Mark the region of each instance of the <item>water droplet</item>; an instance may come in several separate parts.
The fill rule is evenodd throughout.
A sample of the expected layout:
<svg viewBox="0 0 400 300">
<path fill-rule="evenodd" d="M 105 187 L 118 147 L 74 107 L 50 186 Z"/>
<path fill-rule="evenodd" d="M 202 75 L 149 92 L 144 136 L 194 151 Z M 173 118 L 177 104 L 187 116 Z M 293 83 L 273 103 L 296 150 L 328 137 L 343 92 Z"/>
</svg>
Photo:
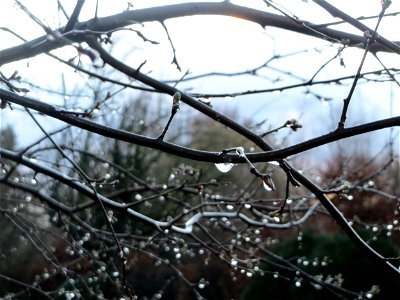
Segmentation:
<svg viewBox="0 0 400 300">
<path fill-rule="evenodd" d="M 142 200 L 142 196 L 140 194 L 136 194 L 135 196 L 135 200 L 139 201 Z"/>
<path fill-rule="evenodd" d="M 236 153 L 241 157 L 245 157 L 244 148 L 242 147 L 237 147 L 236 149 Z"/>
<path fill-rule="evenodd" d="M 323 287 L 319 284 L 312 284 L 313 287 L 317 290 L 322 290 Z"/>
<path fill-rule="evenodd" d="M 211 103 L 211 99 L 208 97 L 206 97 L 199 100 L 203 102 L 206 104 L 210 104 Z"/>
<path fill-rule="evenodd" d="M 296 287 L 301 287 L 301 282 L 300 281 L 296 281 L 295 284 Z"/>
<path fill-rule="evenodd" d="M 375 181 L 369 180 L 367 184 L 368 184 L 369 187 L 374 187 L 375 183 L 373 182 Z"/>
<path fill-rule="evenodd" d="M 70 300 L 75 298 L 75 294 L 72 292 L 68 292 L 65 294 L 66 298 L 66 299 Z"/>
<path fill-rule="evenodd" d="M 273 276 L 274 278 L 278 278 L 279 277 L 279 273 L 278 272 L 274 272 Z"/>
<path fill-rule="evenodd" d="M 112 273 L 113 278 L 114 277 L 118 277 L 119 276 L 119 272 L 117 271 L 116 271 Z"/>
<path fill-rule="evenodd" d="M 234 208 L 234 206 L 229 204 L 228 206 L 227 204 L 226 208 L 229 210 L 233 210 Z"/>
<path fill-rule="evenodd" d="M 232 267 L 237 266 L 238 262 L 236 259 L 231 259 L 231 263 L 230 261 L 231 266 L 234 266 Z"/>
<path fill-rule="evenodd" d="M 109 210 L 107 213 L 107 218 L 109 222 L 113 222 L 113 211 Z"/>
<path fill-rule="evenodd" d="M 253 276 L 253 273 L 251 272 L 246 272 L 246 276 L 249 277 L 249 278 Z"/>
<path fill-rule="evenodd" d="M 229 172 L 235 164 L 231 163 L 216 163 L 215 165 L 220 172 L 225 173 Z"/>
<path fill-rule="evenodd" d="M 252 207 L 251 204 L 247 203 L 243 206 L 247 209 L 250 209 Z"/>
<path fill-rule="evenodd" d="M 31 202 L 32 198 L 31 196 L 26 196 L 25 199 L 26 202 Z"/>
<path fill-rule="evenodd" d="M 287 199 L 286 202 L 288 204 L 292 204 L 293 200 L 291 199 Z"/>
<path fill-rule="evenodd" d="M 269 192 L 273 190 L 263 181 L 263 186 L 265 190 Z"/>
<path fill-rule="evenodd" d="M 207 282 L 206 281 L 204 278 L 201 278 L 199 281 L 198 285 L 199 289 L 201 289 L 205 288 Z"/>
<path fill-rule="evenodd" d="M 263 186 L 266 191 L 276 191 L 274 183 L 270 175 L 268 174 L 264 174 L 262 180 L 263 178 Z"/>
<path fill-rule="evenodd" d="M 373 228 L 372 226 L 372 231 L 375 232 L 379 231 L 378 230 L 378 227 L 374 226 Z"/>
<path fill-rule="evenodd" d="M 390 224 L 386 226 L 387 231 L 388 230 L 392 230 L 393 229 L 393 225 L 391 224 Z"/>
<path fill-rule="evenodd" d="M 370 299 L 374 296 L 370 293 L 367 293 L 366 296 L 369 300 Z"/>
<path fill-rule="evenodd" d="M 320 101 L 322 104 L 323 105 L 328 105 L 329 104 L 329 100 L 325 98 L 321 98 Z"/>
</svg>

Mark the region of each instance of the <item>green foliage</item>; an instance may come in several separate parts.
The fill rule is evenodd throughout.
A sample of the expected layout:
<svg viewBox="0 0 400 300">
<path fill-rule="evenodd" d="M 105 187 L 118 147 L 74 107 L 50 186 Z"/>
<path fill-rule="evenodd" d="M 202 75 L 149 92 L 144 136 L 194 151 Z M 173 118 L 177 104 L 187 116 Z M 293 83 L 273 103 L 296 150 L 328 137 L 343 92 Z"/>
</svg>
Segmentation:
<svg viewBox="0 0 400 300">
<path fill-rule="evenodd" d="M 373 261 L 343 234 L 336 234 L 320 236 L 310 232 L 305 232 L 300 242 L 295 238 L 280 244 L 274 249 L 277 254 L 290 260 L 300 268 L 325 282 L 342 282 L 342 287 L 353 292 L 367 293 L 371 288 L 375 290 L 380 289 L 375 299 L 389 299 L 398 292 L 398 282 L 376 266 Z M 255 276 L 242 295 L 242 299 L 325 299 L 339 299 L 336 295 L 324 288 L 308 283 L 306 279 L 301 279 L 301 286 L 297 288 L 295 281 L 301 277 L 291 272 L 279 271 L 280 278 L 274 278 L 270 273 L 276 271 L 270 266 L 264 264 L 265 276 Z M 380 237 L 370 243 L 371 246 L 384 256 L 391 257 L 399 256 L 396 249 L 389 239 L 385 237 Z M 366 232 L 360 232 L 364 239 L 368 240 L 372 237 Z M 308 262 L 305 267 L 304 261 Z"/>
</svg>

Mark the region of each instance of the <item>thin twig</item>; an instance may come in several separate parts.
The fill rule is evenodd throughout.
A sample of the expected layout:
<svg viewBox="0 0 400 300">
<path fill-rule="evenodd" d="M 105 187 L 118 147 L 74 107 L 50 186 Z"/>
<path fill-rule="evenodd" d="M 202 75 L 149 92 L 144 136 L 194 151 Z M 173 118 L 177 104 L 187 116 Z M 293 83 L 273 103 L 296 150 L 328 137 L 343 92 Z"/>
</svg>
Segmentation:
<svg viewBox="0 0 400 300">
<path fill-rule="evenodd" d="M 336 129 L 340 130 L 344 128 L 345 123 L 347 116 L 347 112 L 350 102 L 358 81 L 360 77 L 361 71 L 365 61 L 365 59 L 367 55 L 370 50 L 371 45 L 373 44 L 377 35 L 377 30 L 384 14 L 386 8 L 382 6 L 382 10 L 380 14 L 375 28 L 372 34 L 369 31 L 365 32 L 366 37 L 368 42 L 359 66 L 348 95 L 343 101 L 343 107 L 339 123 L 338 124 L 338 128 Z"/>
<path fill-rule="evenodd" d="M 178 62 L 176 54 L 176 50 L 172 41 L 171 37 L 167 28 L 163 21 L 161 22 L 160 22 L 164 29 L 166 33 L 171 46 L 173 51 L 173 59 L 171 63 L 176 65 L 177 68 L 180 72 L 181 70 L 181 68 Z"/>
</svg>

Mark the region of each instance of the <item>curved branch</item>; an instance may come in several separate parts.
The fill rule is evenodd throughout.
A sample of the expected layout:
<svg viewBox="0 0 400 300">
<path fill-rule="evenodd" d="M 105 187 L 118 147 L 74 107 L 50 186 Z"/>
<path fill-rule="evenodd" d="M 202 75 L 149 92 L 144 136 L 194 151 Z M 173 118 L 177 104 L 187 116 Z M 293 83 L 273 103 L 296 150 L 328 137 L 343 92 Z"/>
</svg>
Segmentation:
<svg viewBox="0 0 400 300">
<path fill-rule="evenodd" d="M 75 126 L 103 136 L 163 151 L 167 153 L 194 160 L 208 162 L 219 163 L 224 162 L 220 152 L 213 152 L 193 149 L 152 138 L 99 124 L 89 120 L 69 114 L 65 114 L 53 106 L 31 98 L 0 89 L 0 99 L 32 109 L 54 118 Z M 334 131 L 316 138 L 308 140 L 298 144 L 277 150 L 273 150 L 264 148 L 264 152 L 246 154 L 247 158 L 252 162 L 263 162 L 280 160 L 299 153 L 324 145 L 347 138 L 365 133 L 392 127 L 400 126 L 400 116 L 399 116 Z M 236 129 L 244 128 L 227 118 L 231 122 L 222 123 L 228 126 L 232 122 L 236 126 L 233 129 L 254 142 L 259 145 L 263 143 L 262 139 L 252 139 L 255 135 L 251 132 L 246 131 L 246 135 Z M 233 163 L 246 163 L 245 159 L 236 154 L 227 153 L 223 156 Z M 182 99 L 188 99 L 203 106 L 207 109 L 206 114 L 215 113 L 212 109 L 189 97 L 182 94 Z M 216 118 L 219 121 L 224 120 L 217 117 L 226 118 L 222 115 L 216 113 Z M 188 102 L 189 105 L 194 102 Z"/>
<path fill-rule="evenodd" d="M 77 23 L 74 30 L 58 39 L 54 40 L 48 40 L 46 35 L 17 46 L 0 51 L 0 65 L 27 58 L 56 49 L 63 46 L 67 43 L 79 42 L 83 41 L 85 35 L 90 32 L 105 33 L 123 27 L 138 23 L 156 21 L 160 22 L 169 19 L 187 16 L 202 15 L 218 15 L 236 17 L 256 23 L 263 27 L 270 26 L 279 28 L 315 37 L 324 39 L 328 38 L 336 41 L 348 41 L 348 46 L 357 46 L 365 44 L 365 37 L 327 28 L 320 28 L 318 25 L 307 22 L 296 22 L 286 17 L 258 10 L 240 6 L 225 1 L 218 3 L 211 3 L 207 2 L 197 3 L 188 3 L 163 6 L 123 12 L 118 14 L 102 18 L 96 18 L 83 22 Z M 400 53 L 399 46 L 400 42 L 392 43 L 387 43 L 380 40 L 369 49 L 373 52 L 383 51 L 388 52 Z M 65 28 L 60 28 L 55 31 L 64 32 Z"/>
<path fill-rule="evenodd" d="M 253 162 L 271 161 L 275 159 L 277 160 L 291 156 L 324 145 L 347 138 L 370 132 L 376 131 L 378 130 L 400 126 L 400 116 L 376 121 L 339 130 L 333 131 L 327 134 L 311 139 L 305 141 L 282 149 L 250 154 L 246 156 Z M 240 162 L 233 158 L 232 162 L 236 163 Z"/>
</svg>

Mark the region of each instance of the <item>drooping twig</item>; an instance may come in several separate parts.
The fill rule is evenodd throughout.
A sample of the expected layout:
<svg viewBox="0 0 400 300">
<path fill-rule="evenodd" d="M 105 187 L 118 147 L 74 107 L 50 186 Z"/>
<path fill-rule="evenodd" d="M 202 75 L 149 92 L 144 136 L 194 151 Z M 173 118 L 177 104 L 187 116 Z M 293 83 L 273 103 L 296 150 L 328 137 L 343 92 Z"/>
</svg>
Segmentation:
<svg viewBox="0 0 400 300">
<path fill-rule="evenodd" d="M 100 198 L 96 188 L 95 187 L 95 180 L 91 179 L 72 159 L 68 157 L 65 153 L 54 140 L 41 125 L 29 110 L 25 106 L 25 109 L 40 129 L 56 148 L 62 156 L 70 162 L 78 172 L 80 174 L 81 174 L 89 186 L 92 190 L 94 195 L 104 214 L 106 221 L 109 226 L 119 250 L 119 256 L 123 261 L 122 265 L 123 269 L 123 280 L 125 288 L 129 291 L 129 287 L 125 277 L 126 273 L 125 268 L 125 262 L 126 258 L 115 232 L 114 227 L 112 224 L 111 220 L 109 220 L 107 212 L 103 203 Z"/>
<path fill-rule="evenodd" d="M 172 48 L 173 54 L 173 59 L 171 63 L 176 65 L 177 68 L 180 72 L 181 70 L 181 68 L 178 62 L 176 54 L 176 50 L 172 41 L 171 37 L 167 28 L 163 21 L 161 22 L 160 22 L 166 33 L 169 41 Z"/>
</svg>

